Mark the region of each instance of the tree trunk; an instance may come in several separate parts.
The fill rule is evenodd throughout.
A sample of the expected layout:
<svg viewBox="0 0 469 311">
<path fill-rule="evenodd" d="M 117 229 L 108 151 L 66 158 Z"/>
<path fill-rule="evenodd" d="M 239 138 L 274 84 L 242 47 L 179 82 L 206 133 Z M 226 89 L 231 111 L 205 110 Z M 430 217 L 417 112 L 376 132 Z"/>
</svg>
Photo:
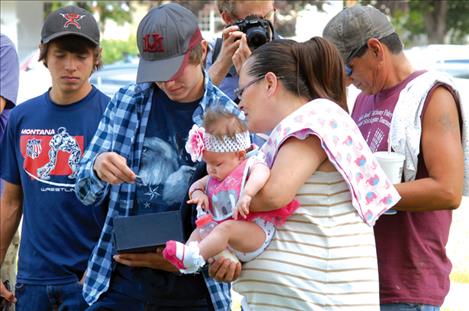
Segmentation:
<svg viewBox="0 0 469 311">
<path fill-rule="evenodd" d="M 427 31 L 429 44 L 441 44 L 445 43 L 446 26 L 446 22 L 448 11 L 448 4 L 446 0 L 433 0 L 428 2 L 430 10 L 426 10 L 425 17 L 425 26 Z"/>
</svg>

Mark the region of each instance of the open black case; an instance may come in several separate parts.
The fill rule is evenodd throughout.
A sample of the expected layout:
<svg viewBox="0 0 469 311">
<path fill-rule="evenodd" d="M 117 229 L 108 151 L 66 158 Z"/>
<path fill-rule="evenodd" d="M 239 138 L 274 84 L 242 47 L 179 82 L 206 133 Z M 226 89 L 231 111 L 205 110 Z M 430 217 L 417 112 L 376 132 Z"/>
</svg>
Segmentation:
<svg viewBox="0 0 469 311">
<path fill-rule="evenodd" d="M 147 214 L 125 217 L 118 217 L 114 219 L 114 230 L 113 239 L 114 245 L 118 253 L 142 252 L 155 251 L 158 246 L 162 246 L 169 240 L 184 241 L 183 229 L 182 226 L 181 215 L 179 211 L 169 211 L 152 214 Z"/>
</svg>

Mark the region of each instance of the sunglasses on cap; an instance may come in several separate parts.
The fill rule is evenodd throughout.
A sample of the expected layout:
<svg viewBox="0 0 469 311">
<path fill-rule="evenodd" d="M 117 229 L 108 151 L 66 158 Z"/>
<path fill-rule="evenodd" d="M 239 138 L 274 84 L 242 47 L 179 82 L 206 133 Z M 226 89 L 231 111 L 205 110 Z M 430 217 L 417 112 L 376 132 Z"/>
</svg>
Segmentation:
<svg viewBox="0 0 469 311">
<path fill-rule="evenodd" d="M 347 58 L 345 65 L 345 72 L 347 77 L 349 77 L 352 75 L 353 71 L 353 70 L 349 65 L 350 61 L 358 55 L 363 55 L 363 54 L 366 50 L 368 47 L 368 43 L 366 43 L 366 44 L 360 47 L 353 50 L 352 51 Z"/>
</svg>

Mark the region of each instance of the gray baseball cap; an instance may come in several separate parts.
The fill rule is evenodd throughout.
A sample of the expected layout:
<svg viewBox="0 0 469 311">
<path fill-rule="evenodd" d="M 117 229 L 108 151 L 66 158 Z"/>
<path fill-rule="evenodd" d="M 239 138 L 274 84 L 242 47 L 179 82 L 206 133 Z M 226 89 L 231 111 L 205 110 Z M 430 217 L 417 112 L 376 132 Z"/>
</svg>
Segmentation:
<svg viewBox="0 0 469 311">
<path fill-rule="evenodd" d="M 166 81 L 173 80 L 180 75 L 188 63 L 190 51 L 202 41 L 202 36 L 198 24 L 197 19 L 192 12 L 178 4 L 174 3 L 170 3 L 151 9 L 139 24 L 137 32 L 137 43 L 140 54 L 139 64 L 137 74 L 137 83 L 145 82 Z"/>
<path fill-rule="evenodd" d="M 68 7 L 61 8 L 49 14 L 42 28 L 41 37 L 41 43 L 47 43 L 52 40 L 67 35 L 75 35 L 83 37 L 87 39 L 96 45 L 99 45 L 100 35 L 98 24 L 92 14 L 84 9 L 74 6 L 66 6 Z"/>
<path fill-rule="evenodd" d="M 352 7 L 346 8 L 336 15 L 326 26 L 323 31 L 323 37 L 332 42 L 338 49 L 346 65 L 350 60 L 350 58 L 355 51 L 365 45 L 370 38 L 381 39 L 395 32 L 395 30 L 386 16 L 374 7 L 366 6 L 356 5 Z"/>
<path fill-rule="evenodd" d="M 1 33 L 0 34 L 0 96 L 6 100 L 6 104 L 5 109 L 9 109 L 13 108 L 16 103 L 18 91 L 19 81 L 19 62 L 18 57 L 15 46 L 11 40 L 5 35 Z M 3 131 L 0 128 L 0 138 Z M 1 119 L 0 124 L 1 126 Z"/>
</svg>

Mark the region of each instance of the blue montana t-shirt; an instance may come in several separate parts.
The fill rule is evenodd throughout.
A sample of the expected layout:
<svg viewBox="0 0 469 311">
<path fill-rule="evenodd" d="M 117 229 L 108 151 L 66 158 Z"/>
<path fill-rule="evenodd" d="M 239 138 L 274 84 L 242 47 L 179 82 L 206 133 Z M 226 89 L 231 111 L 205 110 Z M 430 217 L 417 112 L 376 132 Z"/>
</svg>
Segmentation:
<svg viewBox="0 0 469 311">
<path fill-rule="evenodd" d="M 8 109 L 4 110 L 0 113 L 0 142 L 3 135 L 3 134 L 6 128 L 6 123 L 7 125 L 8 118 L 10 111 L 9 109 L 7 110 Z"/>
<path fill-rule="evenodd" d="M 7 110 L 3 110 L 0 114 L 0 142 L 2 138 L 5 130 L 9 114 L 9 109 Z M 0 194 L 1 194 L 3 190 L 2 182 L 0 179 Z"/>
<path fill-rule="evenodd" d="M 108 97 L 93 87 L 89 94 L 78 102 L 64 106 L 53 103 L 48 92 L 25 102 L 12 110 L 1 145 L 0 170 L 1 178 L 12 184 L 21 185 L 23 193 L 23 219 L 17 277 L 18 282 L 30 284 L 63 284 L 77 281 L 85 271 L 88 259 L 94 246 L 98 240 L 106 214 L 106 205 L 98 206 L 85 206 L 75 197 L 74 186 L 78 165 L 97 128 L 110 97 Z"/>
</svg>

